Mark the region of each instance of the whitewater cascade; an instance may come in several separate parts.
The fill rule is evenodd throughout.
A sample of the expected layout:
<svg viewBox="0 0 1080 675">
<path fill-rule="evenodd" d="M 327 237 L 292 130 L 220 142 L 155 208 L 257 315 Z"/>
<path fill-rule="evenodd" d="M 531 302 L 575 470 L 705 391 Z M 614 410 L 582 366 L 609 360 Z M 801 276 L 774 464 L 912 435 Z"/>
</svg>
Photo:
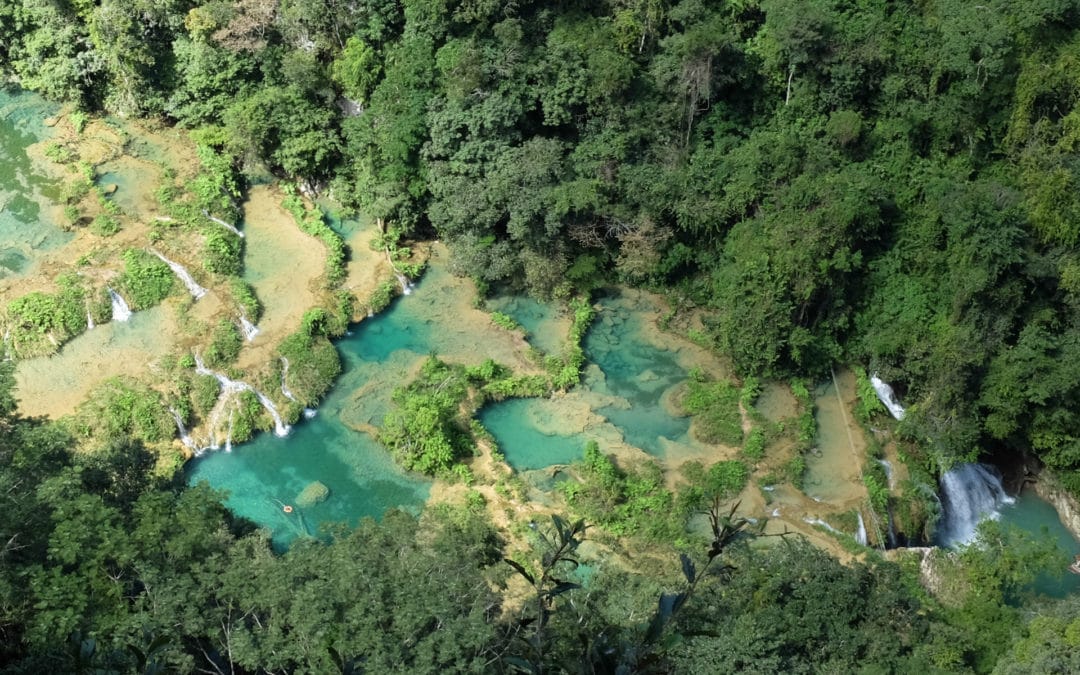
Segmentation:
<svg viewBox="0 0 1080 675">
<path fill-rule="evenodd" d="M 88 309 L 87 314 L 87 330 L 91 330 L 95 328 L 95 323 L 94 323 L 92 315 Z"/>
<path fill-rule="evenodd" d="M 858 543 L 864 546 L 868 545 L 868 541 L 867 532 L 861 511 L 857 513 L 858 524 L 857 531 L 855 538 Z"/>
<path fill-rule="evenodd" d="M 241 238 L 245 237 L 244 233 L 231 224 L 213 216 L 205 209 L 202 212 L 208 219 L 226 228 Z"/>
<path fill-rule="evenodd" d="M 112 305 L 112 320 L 115 321 L 125 322 L 129 320 L 132 314 L 131 310 L 122 297 L 116 291 L 111 288 L 106 288 L 110 296 Z"/>
<path fill-rule="evenodd" d="M 246 340 L 249 342 L 253 340 L 259 332 L 259 330 L 244 314 L 240 314 L 240 319 L 241 329 Z"/>
<path fill-rule="evenodd" d="M 891 490 L 895 487 L 894 482 L 894 477 L 893 468 L 890 462 L 884 459 L 878 459 L 877 461 L 883 468 L 887 478 L 888 486 Z"/>
<path fill-rule="evenodd" d="M 968 543 L 974 539 L 978 523 L 986 518 L 996 518 L 1000 515 L 998 509 L 1004 504 L 1010 504 L 1016 501 L 1005 493 L 1000 473 L 993 467 L 984 464 L 971 463 L 957 466 L 940 477 L 942 513 L 938 528 L 937 539 L 941 545 L 946 546 Z"/>
<path fill-rule="evenodd" d="M 184 267 L 175 262 L 170 260 L 154 249 L 150 249 L 150 252 L 157 257 L 168 266 L 177 277 L 181 279 L 194 299 L 198 299 L 202 297 L 207 293 L 207 289 L 200 286 L 193 278 Z"/>
<path fill-rule="evenodd" d="M 198 374 L 213 376 L 218 380 L 222 388 L 222 392 L 218 402 L 225 400 L 236 394 L 247 391 L 252 392 L 273 419 L 275 424 L 275 435 L 282 437 L 287 436 L 291 430 L 289 426 L 285 424 L 276 407 L 270 399 L 264 394 L 245 382 L 233 380 L 222 374 L 207 368 L 200 357 L 195 355 L 196 370 Z M 210 424 L 211 430 L 216 427 L 215 423 L 220 416 L 220 406 L 215 406 L 215 410 L 211 417 Z M 231 446 L 231 435 L 226 442 Z"/>
<path fill-rule="evenodd" d="M 169 411 L 172 415 L 174 419 L 183 444 L 190 449 L 196 452 L 200 451 L 193 440 L 188 433 L 179 412 L 170 406 Z"/>
<path fill-rule="evenodd" d="M 412 285 L 407 278 L 402 273 L 395 272 L 395 275 L 402 289 L 403 295 L 410 295 L 412 291 Z"/>
<path fill-rule="evenodd" d="M 896 398 L 895 394 L 891 386 L 880 379 L 875 372 L 871 377 L 871 383 L 879 399 L 885 406 L 893 417 L 898 420 L 902 420 L 905 414 L 905 409 Z"/>
</svg>

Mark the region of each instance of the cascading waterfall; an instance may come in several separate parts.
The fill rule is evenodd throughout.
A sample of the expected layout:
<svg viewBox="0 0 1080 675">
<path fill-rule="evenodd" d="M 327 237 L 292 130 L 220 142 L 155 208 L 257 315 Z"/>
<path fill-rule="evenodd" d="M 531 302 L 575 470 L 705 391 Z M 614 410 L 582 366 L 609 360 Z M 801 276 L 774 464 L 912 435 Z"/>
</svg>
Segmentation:
<svg viewBox="0 0 1080 675">
<path fill-rule="evenodd" d="M 905 409 L 896 398 L 895 394 L 891 386 L 880 379 L 875 372 L 871 377 L 871 383 L 878 397 L 895 419 L 902 420 L 905 414 Z"/>
<path fill-rule="evenodd" d="M 157 257 L 168 266 L 177 277 L 181 279 L 194 299 L 198 299 L 204 296 L 208 290 L 199 285 L 185 268 L 176 262 L 170 260 L 154 249 L 150 249 L 150 252 Z"/>
<path fill-rule="evenodd" d="M 222 388 L 222 393 L 218 401 L 241 392 L 248 391 L 254 393 L 260 403 L 273 418 L 275 425 L 275 435 L 282 437 L 288 436 L 291 428 L 285 424 L 273 402 L 264 394 L 245 382 L 233 380 L 222 374 L 207 368 L 200 357 L 196 354 L 196 373 L 204 375 L 211 375 L 218 380 Z M 216 426 L 212 417 L 211 422 L 212 429 Z"/>
<path fill-rule="evenodd" d="M 402 289 L 403 295 L 410 295 L 412 291 L 412 285 L 407 278 L 402 273 L 395 272 L 395 275 Z"/>
<path fill-rule="evenodd" d="M 111 288 L 106 288 L 111 298 L 112 310 L 112 321 L 125 322 L 129 320 L 132 314 L 131 310 L 123 298 L 116 291 Z"/>
<path fill-rule="evenodd" d="M 211 215 L 205 208 L 203 211 L 204 216 L 213 222 L 216 223 L 229 230 L 241 238 L 245 237 L 244 233 L 231 224 L 225 221 Z"/>
<path fill-rule="evenodd" d="M 259 330 L 244 314 L 240 314 L 240 319 L 241 329 L 245 339 L 249 342 L 253 340 L 259 332 Z"/>
<path fill-rule="evenodd" d="M 1004 504 L 1010 504 L 1016 501 L 1005 493 L 1000 472 L 988 465 L 971 463 L 958 466 L 945 473 L 941 478 L 942 513 L 938 528 L 937 538 L 940 545 L 947 546 L 968 543 L 974 539 L 978 523 L 986 518 L 998 518 L 998 508 Z"/>
<path fill-rule="evenodd" d="M 892 489 L 895 487 L 894 482 L 894 477 L 893 468 L 890 462 L 884 459 L 877 459 L 878 463 L 884 468 L 889 488 Z"/>
<path fill-rule="evenodd" d="M 190 449 L 197 453 L 200 452 L 200 448 L 198 448 L 194 441 L 188 433 L 184 424 L 181 416 L 178 411 L 171 407 L 170 406 L 169 411 L 172 415 L 174 419 L 183 444 Z"/>
<path fill-rule="evenodd" d="M 855 538 L 858 543 L 864 546 L 868 545 L 868 541 L 867 532 L 861 511 L 857 513 L 857 518 L 858 524 Z"/>
<path fill-rule="evenodd" d="M 91 330 L 95 328 L 95 324 L 91 313 L 88 309 L 87 314 L 87 330 Z"/>
<path fill-rule="evenodd" d="M 803 518 L 803 521 L 809 524 L 819 526 L 834 534 L 841 534 L 838 530 L 825 521 L 819 518 L 807 516 Z"/>
</svg>

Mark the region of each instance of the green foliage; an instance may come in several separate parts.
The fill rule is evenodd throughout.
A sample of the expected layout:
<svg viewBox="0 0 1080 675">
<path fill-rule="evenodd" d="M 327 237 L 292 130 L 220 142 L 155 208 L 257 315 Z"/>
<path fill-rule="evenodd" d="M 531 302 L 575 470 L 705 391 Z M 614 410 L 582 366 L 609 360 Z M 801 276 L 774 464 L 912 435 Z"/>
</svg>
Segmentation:
<svg viewBox="0 0 1080 675">
<path fill-rule="evenodd" d="M 243 266 L 242 254 L 243 248 L 242 240 L 234 234 L 220 227 L 215 227 L 206 231 L 203 253 L 203 265 L 207 271 L 230 276 L 237 276 L 242 272 Z"/>
<path fill-rule="evenodd" d="M 875 390 L 864 368 L 856 365 L 853 369 L 856 376 L 856 390 L 858 401 L 854 410 L 856 418 L 861 422 L 866 423 L 875 415 L 887 412 L 877 395 Z"/>
<path fill-rule="evenodd" d="M 237 325 L 229 319 L 222 319 L 217 324 L 211 337 L 211 342 L 204 353 L 205 361 L 209 367 L 219 369 L 232 363 L 237 359 L 243 344 L 243 338 Z"/>
<path fill-rule="evenodd" d="M 157 305 L 170 293 L 174 285 L 175 277 L 169 267 L 156 257 L 142 250 L 128 249 L 122 255 L 124 262 L 124 272 L 116 279 L 116 288 L 121 291 L 132 310 L 141 310 Z"/>
<path fill-rule="evenodd" d="M 344 240 L 327 223 L 322 210 L 317 206 L 309 209 L 302 198 L 298 195 L 295 187 L 287 184 L 284 188 L 287 195 L 283 202 L 283 207 L 291 213 L 300 229 L 306 233 L 319 239 L 326 248 L 325 278 L 324 282 L 327 288 L 334 288 L 341 284 L 346 275 L 345 264 L 348 257 Z"/>
<path fill-rule="evenodd" d="M 509 331 L 518 331 L 523 329 L 511 316 L 496 311 L 491 313 L 491 321 L 497 326 Z"/>
<path fill-rule="evenodd" d="M 60 289 L 55 295 L 35 291 L 9 302 L 2 322 L 12 354 L 19 357 L 27 357 L 52 353 L 64 342 L 84 331 L 87 326 L 87 317 L 92 308 L 90 293 L 78 275 L 65 274 L 56 279 Z"/>
<path fill-rule="evenodd" d="M 687 391 L 682 402 L 683 407 L 694 416 L 696 436 L 702 441 L 708 443 L 719 443 L 737 447 L 743 443 L 742 423 L 739 406 L 740 392 L 734 385 L 726 381 L 709 382 L 701 378 L 694 378 L 687 381 Z"/>
<path fill-rule="evenodd" d="M 747 435 L 742 448 L 742 455 L 751 462 L 757 462 L 764 458 L 765 451 L 766 439 L 764 431 L 760 428 L 754 428 Z"/>
<path fill-rule="evenodd" d="M 242 279 L 235 278 L 230 281 L 229 290 L 233 300 L 247 318 L 254 323 L 258 322 L 262 315 L 263 307 L 256 294 L 254 287 Z"/>
<path fill-rule="evenodd" d="M 121 378 L 112 378 L 97 388 L 80 408 L 76 416 L 78 428 L 84 436 L 102 439 L 118 439 L 128 436 L 149 442 L 171 439 L 175 431 L 174 422 L 160 394 L 142 384 Z"/>
<path fill-rule="evenodd" d="M 302 406 L 315 406 L 330 388 L 341 371 L 342 366 L 339 353 L 332 343 L 323 335 L 313 335 L 304 330 L 289 336 L 278 346 L 278 354 L 288 361 L 288 372 L 285 380 L 288 387 Z"/>
<path fill-rule="evenodd" d="M 98 236 L 106 237 L 114 235 L 120 231 L 120 223 L 110 215 L 102 214 L 94 218 L 90 226 L 91 231 Z"/>
<path fill-rule="evenodd" d="M 431 475 L 450 471 L 455 461 L 472 453 L 473 445 L 468 429 L 458 415 L 459 407 L 468 393 L 467 378 L 463 367 L 445 364 L 432 356 L 424 364 L 418 377 L 407 386 L 396 389 L 393 395 L 395 406 L 384 418 L 380 438 L 392 451 L 399 462 L 407 469 Z"/>
<path fill-rule="evenodd" d="M 192 379 L 193 385 L 190 392 L 191 400 L 195 412 L 203 419 L 210 413 L 218 399 L 221 389 L 221 385 L 217 378 L 211 375 L 194 375 Z"/>
<path fill-rule="evenodd" d="M 617 466 L 612 458 L 603 454 L 594 440 L 586 443 L 582 463 L 574 465 L 581 481 L 568 481 L 561 486 L 572 509 L 590 522 L 617 536 L 634 536 L 657 542 L 670 542 L 682 534 L 683 520 L 673 513 L 674 495 L 664 487 L 660 467 L 651 461 L 631 470 L 624 470 Z"/>
</svg>

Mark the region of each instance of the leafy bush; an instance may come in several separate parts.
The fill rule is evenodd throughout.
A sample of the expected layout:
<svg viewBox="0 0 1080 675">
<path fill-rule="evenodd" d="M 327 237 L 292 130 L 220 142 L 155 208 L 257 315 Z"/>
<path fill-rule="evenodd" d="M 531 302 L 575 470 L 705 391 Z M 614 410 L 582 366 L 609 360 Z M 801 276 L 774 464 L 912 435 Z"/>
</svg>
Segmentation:
<svg viewBox="0 0 1080 675">
<path fill-rule="evenodd" d="M 200 417 L 205 418 L 213 408 L 217 401 L 221 391 L 221 385 L 217 378 L 211 375 L 194 375 L 190 396 L 194 410 Z"/>
<path fill-rule="evenodd" d="M 220 368 L 234 362 L 238 357 L 243 345 L 243 338 L 237 326 L 230 319 L 221 319 L 217 325 L 213 333 L 211 342 L 205 353 L 206 363 L 213 368 Z"/>
<path fill-rule="evenodd" d="M 242 279 L 238 278 L 233 278 L 230 282 L 229 288 L 234 302 L 240 307 L 246 317 L 253 322 L 258 322 L 262 315 L 263 307 L 257 296 L 253 287 Z"/>
<path fill-rule="evenodd" d="M 742 455 L 752 462 L 760 461 L 764 456 L 764 452 L 766 440 L 764 432 L 759 428 L 753 428 L 747 436 L 742 449 Z"/>
<path fill-rule="evenodd" d="M 692 379 L 687 382 L 687 393 L 683 400 L 683 405 L 688 412 L 695 416 L 696 427 L 695 431 L 700 440 L 707 443 L 721 443 L 732 446 L 742 445 L 743 440 L 742 423 L 739 407 L 739 390 L 728 381 L 707 382 L 702 379 Z"/>
<path fill-rule="evenodd" d="M 492 322 L 497 326 L 509 331 L 515 331 L 522 330 L 521 325 L 516 322 L 513 318 L 506 314 L 496 311 L 490 313 Z"/>
<path fill-rule="evenodd" d="M 684 518 L 673 513 L 674 495 L 664 487 L 662 473 L 657 463 L 649 462 L 633 470 L 625 471 L 619 468 L 612 458 L 602 453 L 596 441 L 589 441 L 584 448 L 582 461 L 573 465 L 580 480 L 562 483 L 561 487 L 572 509 L 583 518 L 617 536 L 639 536 L 653 541 L 669 543 L 682 536 Z"/>
<path fill-rule="evenodd" d="M 174 422 L 160 393 L 140 383 L 124 378 L 112 378 L 101 385 L 80 408 L 76 418 L 86 436 L 111 439 L 129 436 L 149 442 L 163 441 L 173 437 L 175 430 Z"/>
<path fill-rule="evenodd" d="M 120 231 L 120 223 L 116 219 L 109 215 L 103 214 L 99 214 L 92 222 L 90 226 L 91 231 L 96 235 L 105 237 L 114 235 Z"/>
<path fill-rule="evenodd" d="M 396 406 L 385 416 L 380 438 L 393 452 L 398 461 L 409 470 L 431 475 L 447 472 L 458 458 L 471 454 L 473 447 L 468 429 L 459 418 L 457 410 L 469 391 L 463 367 L 446 364 L 431 356 L 425 363 L 418 378 L 407 386 L 397 389 L 391 397 Z"/>
<path fill-rule="evenodd" d="M 169 267 L 156 257 L 144 251 L 129 249 L 122 254 L 126 269 L 116 280 L 116 287 L 123 290 L 125 298 L 133 310 L 145 309 L 159 304 L 172 290 L 176 279 Z"/>
<path fill-rule="evenodd" d="M 854 370 L 856 377 L 856 386 L 858 402 L 855 408 L 855 417 L 864 423 L 868 422 L 874 415 L 887 412 L 877 395 L 871 382 L 864 368 L 856 366 Z"/>
<path fill-rule="evenodd" d="M 243 270 L 242 251 L 242 240 L 233 233 L 218 227 L 206 230 L 206 238 L 204 250 L 204 265 L 207 270 L 216 273 L 231 276 L 239 275 Z"/>
<path fill-rule="evenodd" d="M 278 354 L 288 360 L 288 387 L 301 404 L 307 406 L 315 405 L 330 388 L 341 369 L 340 357 L 335 347 L 325 336 L 314 336 L 302 331 L 286 337 L 278 347 Z"/>
</svg>

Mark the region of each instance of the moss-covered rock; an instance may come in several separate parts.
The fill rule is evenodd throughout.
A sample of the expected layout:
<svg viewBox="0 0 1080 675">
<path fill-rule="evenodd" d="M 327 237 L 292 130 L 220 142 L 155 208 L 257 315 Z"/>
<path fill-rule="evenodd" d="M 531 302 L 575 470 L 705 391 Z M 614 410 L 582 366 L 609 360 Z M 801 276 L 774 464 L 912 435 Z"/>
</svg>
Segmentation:
<svg viewBox="0 0 1080 675">
<path fill-rule="evenodd" d="M 326 500 L 329 496 L 330 492 L 328 487 L 319 481 L 314 481 L 306 486 L 299 494 L 296 499 L 296 503 L 302 507 L 309 507 L 320 503 Z"/>
</svg>

